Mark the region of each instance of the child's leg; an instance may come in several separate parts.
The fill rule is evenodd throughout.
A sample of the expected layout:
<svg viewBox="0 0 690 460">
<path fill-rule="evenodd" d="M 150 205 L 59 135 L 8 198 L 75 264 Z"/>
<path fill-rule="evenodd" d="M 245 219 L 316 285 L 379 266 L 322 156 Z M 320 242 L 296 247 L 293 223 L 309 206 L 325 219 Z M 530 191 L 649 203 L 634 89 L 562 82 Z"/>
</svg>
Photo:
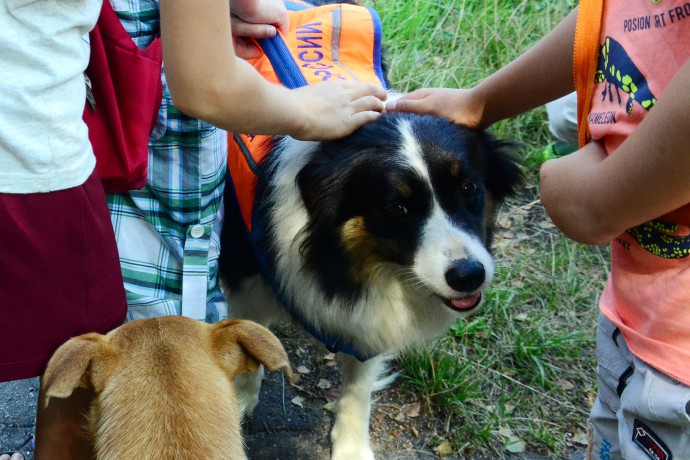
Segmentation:
<svg viewBox="0 0 690 460">
<path fill-rule="evenodd" d="M 36 426 L 35 460 L 91 460 L 94 456 L 86 424 L 92 397 L 91 392 L 78 387 L 69 398 L 51 398 L 47 407 L 45 403 L 45 397 L 42 384 L 38 402 Z"/>
<path fill-rule="evenodd" d="M 620 400 L 619 391 L 625 388 L 632 364 L 620 351 L 618 344 L 624 342 L 615 326 L 600 313 L 597 331 L 597 372 L 598 394 L 590 415 L 590 427 L 593 431 L 591 444 L 588 448 L 587 460 L 618 460 L 622 459 L 619 441 L 617 413 L 620 408 Z"/>
<path fill-rule="evenodd" d="M 622 454 L 626 460 L 655 460 L 690 459 L 690 388 L 653 368 L 634 356 L 634 373 L 629 380 L 627 387 L 621 397 L 621 409 L 618 414 L 619 424 L 619 432 Z"/>
<path fill-rule="evenodd" d="M 614 460 L 621 459 L 621 453 L 620 446 L 618 442 L 618 424 L 616 414 L 604 403 L 597 397 L 590 414 L 590 444 L 587 450 L 586 460 Z"/>
<path fill-rule="evenodd" d="M 618 329 L 604 317 L 600 316 L 597 336 L 598 376 L 599 390 L 596 402 L 592 410 L 590 421 L 594 430 L 592 444 L 588 450 L 588 460 L 657 460 L 690 459 L 690 387 L 680 383 L 652 368 L 631 353 Z"/>
</svg>

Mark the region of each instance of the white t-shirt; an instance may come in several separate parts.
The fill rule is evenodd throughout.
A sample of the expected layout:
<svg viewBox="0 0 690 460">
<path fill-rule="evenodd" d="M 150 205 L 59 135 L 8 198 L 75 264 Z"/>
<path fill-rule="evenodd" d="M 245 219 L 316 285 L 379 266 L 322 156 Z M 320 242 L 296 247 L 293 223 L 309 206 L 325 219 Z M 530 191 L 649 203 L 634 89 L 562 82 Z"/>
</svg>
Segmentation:
<svg viewBox="0 0 690 460">
<path fill-rule="evenodd" d="M 0 5 L 0 193 L 36 193 L 60 190 L 81 185 L 93 172 L 95 160 L 88 137 L 87 127 L 82 120 L 85 98 L 85 86 L 83 74 L 89 59 L 88 33 L 96 22 L 102 4 L 101 0 L 1 0 Z"/>
</svg>

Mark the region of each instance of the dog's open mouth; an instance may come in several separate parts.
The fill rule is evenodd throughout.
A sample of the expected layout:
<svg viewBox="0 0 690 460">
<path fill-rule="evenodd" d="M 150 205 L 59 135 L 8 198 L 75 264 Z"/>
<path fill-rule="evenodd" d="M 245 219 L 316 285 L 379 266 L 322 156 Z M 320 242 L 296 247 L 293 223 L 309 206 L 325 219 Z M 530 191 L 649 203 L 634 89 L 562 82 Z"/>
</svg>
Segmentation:
<svg viewBox="0 0 690 460">
<path fill-rule="evenodd" d="M 442 299 L 445 304 L 450 308 L 456 311 L 461 312 L 466 312 L 471 310 L 477 307 L 480 303 L 482 299 L 481 294 L 476 294 L 463 297 L 450 299 Z"/>
</svg>

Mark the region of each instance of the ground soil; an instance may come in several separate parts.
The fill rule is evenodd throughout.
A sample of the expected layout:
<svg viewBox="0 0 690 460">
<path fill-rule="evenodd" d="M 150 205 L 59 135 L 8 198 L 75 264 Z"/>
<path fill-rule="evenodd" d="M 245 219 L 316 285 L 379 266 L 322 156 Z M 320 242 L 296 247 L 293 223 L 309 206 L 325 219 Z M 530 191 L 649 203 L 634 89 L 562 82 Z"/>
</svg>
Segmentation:
<svg viewBox="0 0 690 460">
<path fill-rule="evenodd" d="M 298 381 L 292 385 L 282 373 L 267 374 L 263 385 L 260 403 L 251 419 L 245 423 L 245 436 L 250 460 L 328 460 L 330 453 L 329 432 L 334 419 L 333 407 L 337 396 L 338 373 L 335 356 L 314 343 L 302 333 L 289 326 L 284 326 L 277 332 L 288 351 Z M 400 378 L 395 384 L 375 394 L 371 418 L 371 442 L 378 459 L 387 460 L 439 459 L 456 460 L 495 460 L 499 458 L 495 454 L 488 457 L 480 452 L 455 452 L 442 442 L 451 429 L 441 413 L 430 413 L 419 396 L 404 386 Z M 519 460 L 544 460 L 548 458 L 535 453 L 526 453 L 518 457 L 500 456 L 500 458 Z M 566 459 L 583 459 L 581 452 L 572 452 Z"/>
</svg>

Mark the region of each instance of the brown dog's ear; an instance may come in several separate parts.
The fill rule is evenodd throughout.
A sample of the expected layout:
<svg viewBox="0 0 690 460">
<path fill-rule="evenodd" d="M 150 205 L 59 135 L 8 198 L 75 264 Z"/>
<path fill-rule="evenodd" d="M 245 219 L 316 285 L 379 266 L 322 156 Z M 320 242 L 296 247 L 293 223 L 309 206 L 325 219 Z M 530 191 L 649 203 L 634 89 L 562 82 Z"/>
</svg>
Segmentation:
<svg viewBox="0 0 690 460">
<path fill-rule="evenodd" d="M 222 362 L 231 369 L 231 373 L 235 375 L 247 372 L 255 372 L 261 363 L 270 371 L 282 369 L 292 381 L 292 372 L 287 354 L 282 345 L 275 335 L 265 327 L 251 321 L 237 320 L 230 319 L 222 321 L 213 325 L 213 346 L 220 353 Z"/>
<path fill-rule="evenodd" d="M 65 343 L 53 354 L 41 379 L 42 384 L 46 398 L 46 406 L 51 397 L 68 398 L 78 386 L 89 389 L 91 384 L 88 372 L 91 363 L 101 345 L 103 336 L 96 333 L 89 333 L 69 340 Z"/>
</svg>

